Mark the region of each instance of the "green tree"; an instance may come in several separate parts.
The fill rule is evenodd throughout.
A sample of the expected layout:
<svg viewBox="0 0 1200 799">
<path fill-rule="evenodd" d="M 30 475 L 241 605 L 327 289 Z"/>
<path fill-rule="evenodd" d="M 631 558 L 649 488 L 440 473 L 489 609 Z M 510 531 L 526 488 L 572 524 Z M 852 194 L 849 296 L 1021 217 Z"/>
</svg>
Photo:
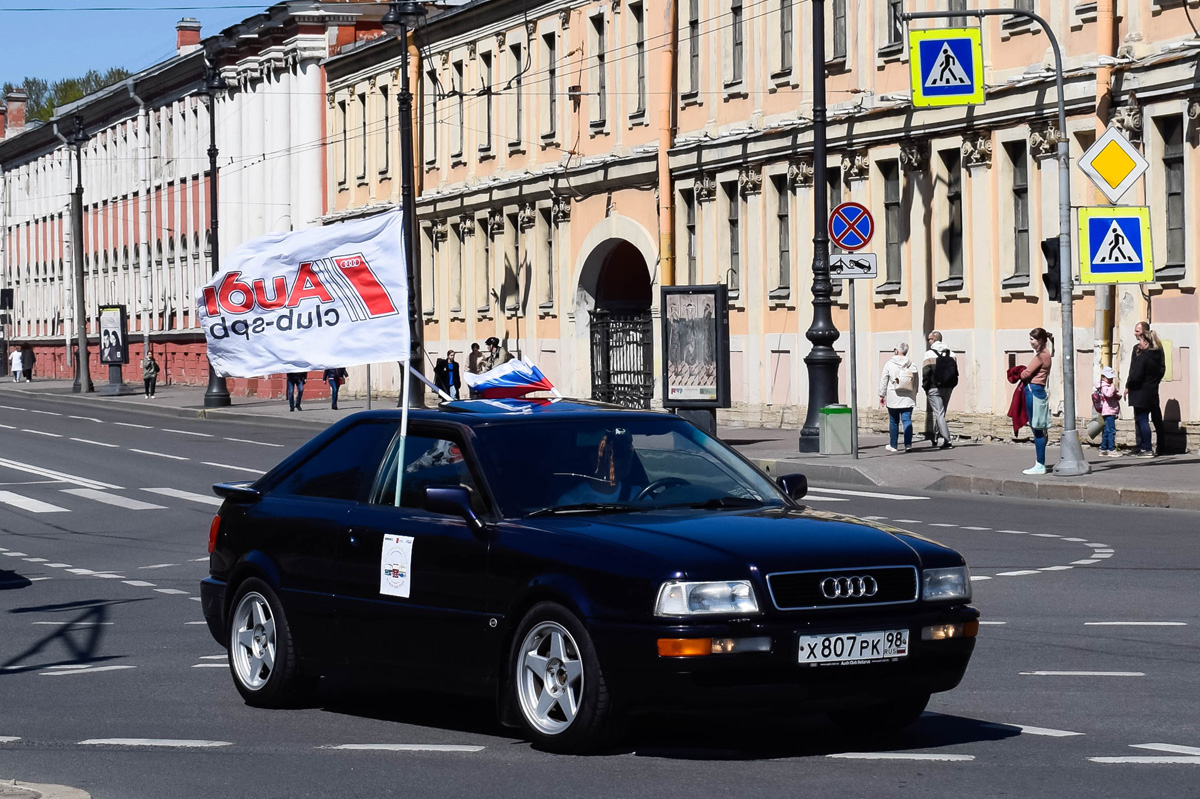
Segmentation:
<svg viewBox="0 0 1200 799">
<path fill-rule="evenodd" d="M 84 76 L 77 78 L 68 78 L 50 83 L 41 78 L 27 77 L 19 85 L 8 82 L 3 83 L 3 92 L 5 96 L 14 89 L 22 88 L 28 96 L 26 111 L 26 121 L 48 121 L 54 114 L 56 108 L 83 98 L 129 77 L 132 73 L 120 67 L 113 67 L 102 73 L 95 70 L 89 70 Z"/>
</svg>

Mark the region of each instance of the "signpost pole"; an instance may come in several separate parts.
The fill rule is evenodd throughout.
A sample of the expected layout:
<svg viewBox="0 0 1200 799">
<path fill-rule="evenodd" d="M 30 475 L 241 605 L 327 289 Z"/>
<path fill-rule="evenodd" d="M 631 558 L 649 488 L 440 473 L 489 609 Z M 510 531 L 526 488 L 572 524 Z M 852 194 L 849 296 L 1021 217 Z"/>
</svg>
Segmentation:
<svg viewBox="0 0 1200 799">
<path fill-rule="evenodd" d="M 366 407 L 368 411 L 372 409 L 372 388 L 371 369 L 371 365 L 367 363 L 366 370 L 367 394 L 367 403 Z"/>
<path fill-rule="evenodd" d="M 858 401 L 856 359 L 856 313 L 855 290 L 856 280 L 849 280 L 849 300 L 849 371 L 851 419 L 851 452 L 853 460 L 859 458 L 858 436 Z"/>
</svg>

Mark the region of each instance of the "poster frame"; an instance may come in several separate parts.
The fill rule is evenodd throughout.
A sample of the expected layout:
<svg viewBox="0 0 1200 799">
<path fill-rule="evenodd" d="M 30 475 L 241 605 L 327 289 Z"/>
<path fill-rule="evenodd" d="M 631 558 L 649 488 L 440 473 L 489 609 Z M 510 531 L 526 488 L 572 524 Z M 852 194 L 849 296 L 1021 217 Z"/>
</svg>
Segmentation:
<svg viewBox="0 0 1200 799">
<path fill-rule="evenodd" d="M 661 367 L 662 403 L 664 408 L 673 409 L 731 408 L 730 369 L 730 345 L 728 288 L 723 284 L 702 285 L 662 286 L 660 311 L 662 320 L 661 351 Z M 668 298 L 675 296 L 712 297 L 714 310 L 710 339 L 714 344 L 714 357 L 716 369 L 716 393 L 714 399 L 672 399 L 670 378 L 672 363 L 671 359 L 673 326 L 668 314 Z"/>
<path fill-rule="evenodd" d="M 99 323 L 98 348 L 101 365 L 125 365 L 129 364 L 128 339 L 128 319 L 125 305 L 104 305 L 99 307 Z M 106 351 L 103 345 L 103 332 L 115 329 L 111 322 L 115 314 L 116 318 L 116 329 L 122 337 L 118 359 L 113 359 L 111 351 Z"/>
</svg>

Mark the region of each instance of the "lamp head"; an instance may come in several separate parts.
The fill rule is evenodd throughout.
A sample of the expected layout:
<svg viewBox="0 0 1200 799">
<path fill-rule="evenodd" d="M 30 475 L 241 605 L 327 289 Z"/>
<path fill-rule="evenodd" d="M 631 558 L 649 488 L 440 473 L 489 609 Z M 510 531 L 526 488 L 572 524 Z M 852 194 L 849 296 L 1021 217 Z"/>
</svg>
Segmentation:
<svg viewBox="0 0 1200 799">
<path fill-rule="evenodd" d="M 381 20 L 381 24 L 387 34 L 394 37 L 400 36 L 403 31 L 414 29 L 425 17 L 428 12 L 420 2 L 390 2 L 388 11 Z"/>
<path fill-rule="evenodd" d="M 205 80 L 202 94 L 212 100 L 226 91 L 228 87 L 214 61 L 206 61 Z"/>
<path fill-rule="evenodd" d="M 85 132 L 83 115 L 77 114 L 73 116 L 74 129 L 71 136 L 72 144 L 79 146 L 87 142 L 88 138 Z"/>
</svg>

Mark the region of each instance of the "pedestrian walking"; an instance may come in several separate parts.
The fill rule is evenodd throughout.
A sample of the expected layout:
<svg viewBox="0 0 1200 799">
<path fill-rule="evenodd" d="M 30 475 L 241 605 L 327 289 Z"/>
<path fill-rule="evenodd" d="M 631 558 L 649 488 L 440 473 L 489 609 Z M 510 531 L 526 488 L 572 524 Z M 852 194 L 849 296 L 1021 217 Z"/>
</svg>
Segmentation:
<svg viewBox="0 0 1200 799">
<path fill-rule="evenodd" d="M 482 372 L 482 368 L 485 356 L 481 351 L 479 343 L 472 343 L 470 352 L 468 358 L 468 371 L 474 374 L 478 374 Z"/>
<path fill-rule="evenodd" d="M 884 366 L 879 387 L 879 398 L 881 407 L 886 407 L 889 414 L 889 444 L 884 448 L 890 453 L 898 452 L 899 429 L 903 427 L 905 452 L 911 451 L 913 431 L 910 417 L 915 404 L 918 382 L 918 370 L 908 356 L 909 347 L 907 343 L 901 342 L 894 349 L 894 353 Z"/>
<path fill-rule="evenodd" d="M 287 383 L 286 394 L 289 406 L 289 411 L 303 411 L 301 404 L 305 384 L 307 377 L 307 372 L 295 372 L 287 374 Z"/>
<path fill-rule="evenodd" d="M 1155 453 L 1151 436 L 1151 421 L 1154 422 L 1155 432 L 1161 442 L 1161 424 L 1162 420 L 1159 393 L 1159 385 L 1165 374 L 1165 357 L 1158 334 L 1151 330 L 1148 322 L 1140 322 L 1135 325 L 1134 332 L 1137 342 L 1132 352 L 1125 389 L 1125 394 L 1134 412 L 1136 442 L 1137 448 L 1134 455 L 1138 457 L 1153 457 Z"/>
<path fill-rule="evenodd" d="M 943 343 L 942 334 L 936 330 L 931 332 L 927 338 L 929 349 L 925 352 L 922 363 L 922 386 L 926 393 L 930 412 L 934 425 L 931 442 L 937 448 L 939 436 L 942 441 L 940 448 L 945 449 L 953 448 L 947 421 L 947 409 L 953 389 L 957 386 L 959 375 L 957 362 L 949 347 Z"/>
<path fill-rule="evenodd" d="M 345 368 L 339 367 L 324 370 L 322 378 L 330 387 L 331 405 L 331 410 L 338 410 L 338 399 L 340 387 L 348 376 L 348 372 Z"/>
<path fill-rule="evenodd" d="M 460 366 L 455 360 L 457 353 L 453 350 L 448 350 L 446 358 L 437 359 L 434 371 L 434 382 L 439 389 L 456 400 L 460 398 L 461 379 Z"/>
<path fill-rule="evenodd" d="M 150 399 L 155 398 L 155 393 L 157 378 L 160 371 L 159 365 L 151 352 L 147 352 L 142 364 L 145 398 Z"/>
<path fill-rule="evenodd" d="M 22 348 L 18 346 L 13 349 L 10 355 L 10 367 L 12 374 L 12 379 L 14 383 L 19 382 L 23 371 L 22 362 Z"/>
<path fill-rule="evenodd" d="M 1120 393 L 1115 383 L 1115 373 L 1112 366 L 1102 368 L 1100 379 L 1095 388 L 1093 395 L 1093 401 L 1104 422 L 1100 448 L 1100 457 L 1121 457 L 1115 446 L 1116 422 L 1120 409 Z"/>
<path fill-rule="evenodd" d="M 509 351 L 503 346 L 498 338 L 493 336 L 486 339 L 485 343 L 488 348 L 488 355 L 484 357 L 484 372 L 510 361 L 513 357 Z"/>
<path fill-rule="evenodd" d="M 1038 475 L 1046 473 L 1045 458 L 1047 431 L 1050 425 L 1049 404 L 1047 390 L 1047 383 L 1052 363 L 1052 353 L 1053 335 L 1039 327 L 1031 330 L 1029 341 L 1035 356 L 1021 373 L 1019 378 L 1025 389 L 1025 406 L 1028 414 L 1029 424 L 1034 436 L 1036 462 L 1034 466 L 1022 472 L 1027 475 Z"/>
<path fill-rule="evenodd" d="M 36 356 L 32 347 L 28 345 L 21 349 L 21 363 L 25 382 L 32 382 L 32 377 L 36 360 Z"/>
</svg>

